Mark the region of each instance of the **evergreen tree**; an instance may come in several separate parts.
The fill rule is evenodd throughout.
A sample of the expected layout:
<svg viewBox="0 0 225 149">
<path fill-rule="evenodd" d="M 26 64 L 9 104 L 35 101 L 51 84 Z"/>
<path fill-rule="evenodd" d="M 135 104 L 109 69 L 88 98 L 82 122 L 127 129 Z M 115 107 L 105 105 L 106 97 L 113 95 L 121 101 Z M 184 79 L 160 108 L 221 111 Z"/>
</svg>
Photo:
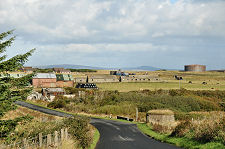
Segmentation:
<svg viewBox="0 0 225 149">
<path fill-rule="evenodd" d="M 29 56 L 33 53 L 35 49 L 33 49 L 28 52 L 24 54 L 17 55 L 9 59 L 6 59 L 6 55 L 3 53 L 5 52 L 7 47 L 11 46 L 11 45 L 15 39 L 15 36 L 11 35 L 13 34 L 13 30 L 5 32 L 1 33 L 0 34 L 0 55 L 1 53 L 0 60 L 0 75 L 1 73 L 0 82 L 0 117 L 2 117 L 6 112 L 15 108 L 14 102 L 19 99 L 25 99 L 32 89 L 32 87 L 28 87 L 29 83 L 33 76 L 33 74 L 27 75 L 23 77 L 19 78 L 5 77 L 10 75 L 6 75 L 11 71 L 15 71 L 21 68 L 28 59 Z M 5 39 L 9 36 L 11 36 L 7 39 Z"/>
</svg>

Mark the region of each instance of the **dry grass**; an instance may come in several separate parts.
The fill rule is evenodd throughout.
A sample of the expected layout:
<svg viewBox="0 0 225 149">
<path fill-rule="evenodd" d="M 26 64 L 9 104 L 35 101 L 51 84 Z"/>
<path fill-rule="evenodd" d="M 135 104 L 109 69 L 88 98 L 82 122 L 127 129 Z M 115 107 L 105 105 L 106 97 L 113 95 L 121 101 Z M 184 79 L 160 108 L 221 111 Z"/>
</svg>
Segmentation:
<svg viewBox="0 0 225 149">
<path fill-rule="evenodd" d="M 61 117 L 54 116 L 46 114 L 36 111 L 29 109 L 24 107 L 18 106 L 19 107 L 15 110 L 10 111 L 5 114 L 1 119 L 2 120 L 14 119 L 14 118 L 27 115 L 28 114 L 34 117 L 35 120 L 47 121 L 50 120 L 52 121 L 53 120 L 61 119 Z"/>
<path fill-rule="evenodd" d="M 151 110 L 147 112 L 150 114 L 163 115 L 174 115 L 174 112 L 170 110 L 166 109 L 158 109 L 156 110 Z"/>
</svg>

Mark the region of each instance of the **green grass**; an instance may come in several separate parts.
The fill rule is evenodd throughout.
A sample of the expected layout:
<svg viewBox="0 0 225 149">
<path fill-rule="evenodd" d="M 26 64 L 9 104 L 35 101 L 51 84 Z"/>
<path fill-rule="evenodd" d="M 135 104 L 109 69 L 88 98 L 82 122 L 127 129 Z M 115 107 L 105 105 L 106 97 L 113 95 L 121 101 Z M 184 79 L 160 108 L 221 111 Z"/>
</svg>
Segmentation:
<svg viewBox="0 0 225 149">
<path fill-rule="evenodd" d="M 98 86 L 100 90 L 110 90 L 112 91 L 117 90 L 121 92 L 135 91 L 138 90 L 147 89 L 152 90 L 163 89 L 167 90 L 172 89 L 179 89 L 179 82 L 177 81 L 173 82 L 134 82 L 136 83 L 132 82 L 126 83 L 128 82 L 110 83 L 97 83 L 97 87 Z M 225 90 L 225 85 L 220 83 L 221 84 L 208 84 L 204 85 L 200 83 L 194 83 L 190 84 L 184 81 L 181 81 L 180 87 L 191 90 Z"/>
<path fill-rule="evenodd" d="M 224 149 L 225 147 L 223 144 L 217 142 L 201 143 L 197 141 L 188 138 L 182 137 L 170 137 L 169 135 L 163 134 L 158 133 L 152 130 L 150 127 L 143 123 L 138 123 L 137 126 L 141 132 L 142 131 L 145 134 L 153 138 L 162 142 L 166 142 L 167 143 L 177 145 L 175 146 L 191 149 Z"/>
<path fill-rule="evenodd" d="M 99 140 L 100 136 L 100 135 L 99 131 L 95 128 L 95 131 L 93 141 L 89 148 L 90 149 L 95 149 L 96 146 Z"/>
</svg>

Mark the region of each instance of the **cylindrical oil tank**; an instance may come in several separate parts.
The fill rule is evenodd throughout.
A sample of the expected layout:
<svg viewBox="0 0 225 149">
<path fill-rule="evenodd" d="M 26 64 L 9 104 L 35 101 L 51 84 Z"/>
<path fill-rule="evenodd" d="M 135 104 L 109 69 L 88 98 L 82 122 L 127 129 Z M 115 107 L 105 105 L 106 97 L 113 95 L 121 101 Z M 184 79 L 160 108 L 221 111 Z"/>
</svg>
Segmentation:
<svg viewBox="0 0 225 149">
<path fill-rule="evenodd" d="M 194 64 L 196 65 L 185 65 L 184 68 L 185 71 L 191 71 L 198 72 L 202 72 L 206 71 L 206 66 L 204 65 L 200 65 Z"/>
</svg>

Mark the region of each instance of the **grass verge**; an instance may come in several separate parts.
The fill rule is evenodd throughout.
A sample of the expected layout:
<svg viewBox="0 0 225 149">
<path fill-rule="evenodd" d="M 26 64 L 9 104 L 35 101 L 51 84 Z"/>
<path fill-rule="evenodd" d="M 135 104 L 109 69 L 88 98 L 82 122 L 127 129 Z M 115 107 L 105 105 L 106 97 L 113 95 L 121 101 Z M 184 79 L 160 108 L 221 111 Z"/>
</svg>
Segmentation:
<svg viewBox="0 0 225 149">
<path fill-rule="evenodd" d="M 154 131 L 148 126 L 144 123 L 138 123 L 137 126 L 140 131 L 154 139 L 171 144 L 173 144 L 179 147 L 191 149 L 224 149 L 225 147 L 222 143 L 217 142 L 201 143 L 197 141 L 188 138 L 182 137 L 170 137 L 169 135 L 163 134 L 158 133 Z"/>
<path fill-rule="evenodd" d="M 99 131 L 95 128 L 95 130 L 92 144 L 90 146 L 88 149 L 95 149 L 96 146 L 99 140 L 100 136 L 100 135 Z"/>
</svg>

